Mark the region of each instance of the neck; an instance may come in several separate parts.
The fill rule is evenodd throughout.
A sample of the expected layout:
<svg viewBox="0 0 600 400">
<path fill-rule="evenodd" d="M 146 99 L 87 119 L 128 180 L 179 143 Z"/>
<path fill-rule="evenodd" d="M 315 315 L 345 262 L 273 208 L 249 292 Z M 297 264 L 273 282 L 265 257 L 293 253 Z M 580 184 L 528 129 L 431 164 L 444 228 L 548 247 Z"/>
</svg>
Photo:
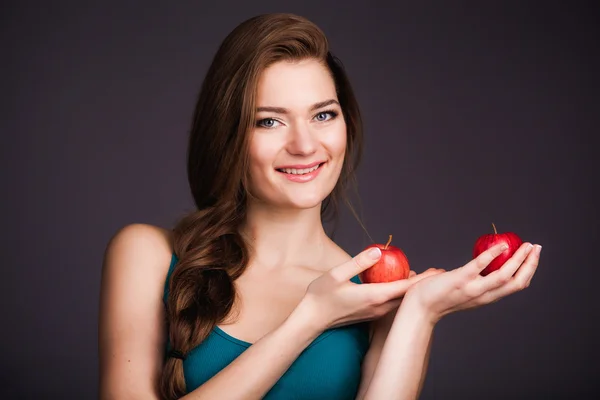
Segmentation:
<svg viewBox="0 0 600 400">
<path fill-rule="evenodd" d="M 321 218 L 320 205 L 310 209 L 280 209 L 261 203 L 248 200 L 247 215 L 245 222 L 239 230 L 250 245 L 251 256 L 250 263 L 254 268 L 277 269 L 283 266 L 300 265 L 311 265 L 321 259 L 326 245 L 330 240 L 323 227 Z"/>
</svg>

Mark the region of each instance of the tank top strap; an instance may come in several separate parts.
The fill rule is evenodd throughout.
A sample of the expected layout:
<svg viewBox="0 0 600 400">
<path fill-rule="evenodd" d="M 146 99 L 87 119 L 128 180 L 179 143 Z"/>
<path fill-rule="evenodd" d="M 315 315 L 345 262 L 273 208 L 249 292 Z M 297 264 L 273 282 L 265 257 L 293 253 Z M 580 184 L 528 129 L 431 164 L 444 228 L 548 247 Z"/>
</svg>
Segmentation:
<svg viewBox="0 0 600 400">
<path fill-rule="evenodd" d="M 169 285 L 171 276 L 175 268 L 176 264 L 178 260 L 177 256 L 173 252 L 170 265 L 165 281 L 163 299 L 164 304 L 167 305 L 167 301 L 169 293 Z"/>
</svg>

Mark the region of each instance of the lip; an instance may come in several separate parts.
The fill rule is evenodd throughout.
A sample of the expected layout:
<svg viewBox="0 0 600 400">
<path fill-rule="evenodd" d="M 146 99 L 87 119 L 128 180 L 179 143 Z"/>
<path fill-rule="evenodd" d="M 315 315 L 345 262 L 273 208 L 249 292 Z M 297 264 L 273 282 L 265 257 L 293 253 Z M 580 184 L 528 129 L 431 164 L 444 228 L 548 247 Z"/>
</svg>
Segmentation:
<svg viewBox="0 0 600 400">
<path fill-rule="evenodd" d="M 313 163 L 312 166 L 321 165 L 317 169 L 309 173 L 300 175 L 294 174 L 289 174 L 281 171 L 277 171 L 277 173 L 282 175 L 288 180 L 294 182 L 301 183 L 305 183 L 314 180 L 319 174 L 323 168 L 326 163 Z M 292 168 L 290 167 L 284 167 L 287 168 Z M 302 168 L 307 168 L 306 166 Z"/>
<path fill-rule="evenodd" d="M 314 162 L 309 164 L 301 165 L 302 164 L 291 165 L 279 166 L 274 169 L 306 169 L 311 168 L 317 165 L 324 163 L 326 161 L 316 161 Z"/>
</svg>

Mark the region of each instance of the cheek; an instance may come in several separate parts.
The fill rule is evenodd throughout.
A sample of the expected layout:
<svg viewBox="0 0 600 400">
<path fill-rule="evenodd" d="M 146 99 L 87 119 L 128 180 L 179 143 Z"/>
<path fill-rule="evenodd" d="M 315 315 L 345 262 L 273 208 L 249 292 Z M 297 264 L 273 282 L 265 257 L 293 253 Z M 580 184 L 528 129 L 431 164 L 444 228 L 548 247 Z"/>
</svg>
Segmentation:
<svg viewBox="0 0 600 400">
<path fill-rule="evenodd" d="M 253 176 L 255 177 L 264 176 L 267 172 L 267 170 L 272 168 L 278 152 L 278 148 L 276 142 L 268 137 L 258 134 L 259 135 L 254 135 L 251 141 L 249 151 L 250 175 L 251 181 Z"/>
<path fill-rule="evenodd" d="M 330 135 L 328 135 L 324 144 L 328 149 L 331 155 L 335 157 L 341 157 L 343 158 L 346 150 L 347 140 L 347 133 L 345 124 L 343 124 L 334 132 Z"/>
</svg>

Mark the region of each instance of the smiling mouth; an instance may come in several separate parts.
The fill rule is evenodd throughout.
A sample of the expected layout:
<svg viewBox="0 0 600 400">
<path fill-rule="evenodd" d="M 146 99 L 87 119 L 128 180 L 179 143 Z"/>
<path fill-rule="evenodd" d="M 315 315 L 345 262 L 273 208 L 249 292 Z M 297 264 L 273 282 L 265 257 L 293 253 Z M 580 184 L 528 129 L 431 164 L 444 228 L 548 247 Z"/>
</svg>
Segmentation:
<svg viewBox="0 0 600 400">
<path fill-rule="evenodd" d="M 325 164 L 324 162 L 310 168 L 301 169 L 287 168 L 283 168 L 275 169 L 279 172 L 286 173 L 284 174 L 299 175 L 305 175 L 317 170 L 318 169 L 323 165 Z"/>
</svg>

